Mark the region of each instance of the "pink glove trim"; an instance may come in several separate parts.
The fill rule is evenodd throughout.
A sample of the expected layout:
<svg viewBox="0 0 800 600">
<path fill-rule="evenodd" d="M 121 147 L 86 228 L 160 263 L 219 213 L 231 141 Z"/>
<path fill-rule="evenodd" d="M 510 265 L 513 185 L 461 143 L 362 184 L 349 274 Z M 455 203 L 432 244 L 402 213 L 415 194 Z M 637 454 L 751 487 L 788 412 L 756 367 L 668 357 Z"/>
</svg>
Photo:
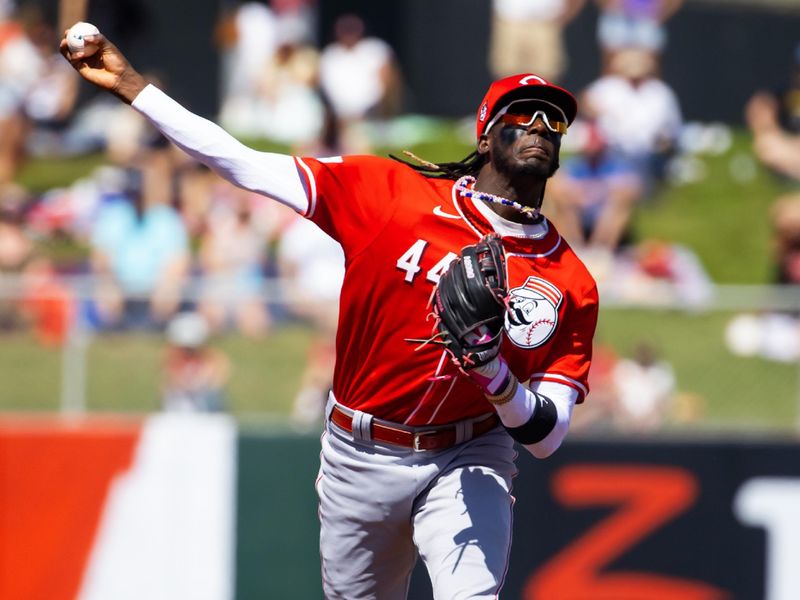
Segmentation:
<svg viewBox="0 0 800 600">
<path fill-rule="evenodd" d="M 506 362 L 502 357 L 497 357 L 495 360 L 499 366 L 497 373 L 492 376 L 488 376 L 478 373 L 479 369 L 471 369 L 465 373 L 482 388 L 489 395 L 496 395 L 507 387 L 509 378 L 514 376 L 510 371 Z M 486 370 L 485 366 L 479 370 Z"/>
</svg>

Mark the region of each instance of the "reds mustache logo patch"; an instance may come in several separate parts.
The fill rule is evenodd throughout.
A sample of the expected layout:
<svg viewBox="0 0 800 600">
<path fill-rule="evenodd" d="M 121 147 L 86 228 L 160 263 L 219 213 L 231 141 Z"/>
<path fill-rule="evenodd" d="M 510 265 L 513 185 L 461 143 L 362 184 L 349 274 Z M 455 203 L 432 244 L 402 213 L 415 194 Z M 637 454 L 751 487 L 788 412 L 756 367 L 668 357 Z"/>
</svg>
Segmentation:
<svg viewBox="0 0 800 600">
<path fill-rule="evenodd" d="M 515 345 L 524 348 L 533 348 L 543 345 L 553 334 L 558 322 L 558 309 L 563 299 L 562 293 L 551 283 L 539 277 L 530 276 L 522 286 L 511 289 L 509 293 L 508 309 L 505 318 L 505 328 L 508 336 Z"/>
</svg>

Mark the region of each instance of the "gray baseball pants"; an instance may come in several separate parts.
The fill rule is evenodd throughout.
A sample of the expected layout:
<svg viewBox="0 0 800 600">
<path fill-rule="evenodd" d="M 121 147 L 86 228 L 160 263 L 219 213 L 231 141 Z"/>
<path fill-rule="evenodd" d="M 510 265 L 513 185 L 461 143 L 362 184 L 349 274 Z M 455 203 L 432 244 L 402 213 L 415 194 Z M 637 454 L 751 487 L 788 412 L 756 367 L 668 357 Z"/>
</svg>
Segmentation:
<svg viewBox="0 0 800 600">
<path fill-rule="evenodd" d="M 321 526 L 320 544 L 323 588 L 327 600 L 406 600 L 412 568 L 419 556 L 431 577 L 435 600 L 497 599 L 506 573 L 511 542 L 513 496 L 510 484 L 516 473 L 514 443 L 501 427 L 446 450 L 421 452 L 354 438 L 352 434 L 327 421 L 326 430 L 322 437 L 321 465 L 317 485 Z"/>
</svg>

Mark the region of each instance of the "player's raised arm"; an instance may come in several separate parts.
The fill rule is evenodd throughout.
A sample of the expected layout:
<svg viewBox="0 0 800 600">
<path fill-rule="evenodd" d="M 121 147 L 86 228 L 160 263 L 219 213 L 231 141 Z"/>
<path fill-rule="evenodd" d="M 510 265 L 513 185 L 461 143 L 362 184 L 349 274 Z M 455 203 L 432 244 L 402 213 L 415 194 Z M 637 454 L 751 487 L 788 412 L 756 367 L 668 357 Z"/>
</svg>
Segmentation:
<svg viewBox="0 0 800 600">
<path fill-rule="evenodd" d="M 118 48 L 100 33 L 83 36 L 84 49 L 77 49 L 68 42 L 68 30 L 60 45 L 61 53 L 86 81 L 115 95 L 149 119 L 157 129 L 183 150 L 235 185 L 274 198 L 304 215 L 308 209 L 308 198 L 294 160 L 291 156 L 256 151 L 242 144 L 219 126 L 191 112 L 145 80 L 133 67 Z"/>
</svg>

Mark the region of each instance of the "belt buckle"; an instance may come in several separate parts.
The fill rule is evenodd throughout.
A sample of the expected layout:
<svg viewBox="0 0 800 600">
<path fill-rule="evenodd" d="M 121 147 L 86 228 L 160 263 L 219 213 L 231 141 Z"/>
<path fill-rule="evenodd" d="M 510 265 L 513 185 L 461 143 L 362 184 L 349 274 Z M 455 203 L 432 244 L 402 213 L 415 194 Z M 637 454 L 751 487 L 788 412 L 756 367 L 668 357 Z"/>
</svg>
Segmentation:
<svg viewBox="0 0 800 600">
<path fill-rule="evenodd" d="M 414 451 L 419 452 L 426 451 L 426 449 L 420 447 L 420 442 L 421 436 L 438 433 L 434 430 L 423 430 L 425 431 L 414 432 L 412 436 L 412 447 Z"/>
</svg>

